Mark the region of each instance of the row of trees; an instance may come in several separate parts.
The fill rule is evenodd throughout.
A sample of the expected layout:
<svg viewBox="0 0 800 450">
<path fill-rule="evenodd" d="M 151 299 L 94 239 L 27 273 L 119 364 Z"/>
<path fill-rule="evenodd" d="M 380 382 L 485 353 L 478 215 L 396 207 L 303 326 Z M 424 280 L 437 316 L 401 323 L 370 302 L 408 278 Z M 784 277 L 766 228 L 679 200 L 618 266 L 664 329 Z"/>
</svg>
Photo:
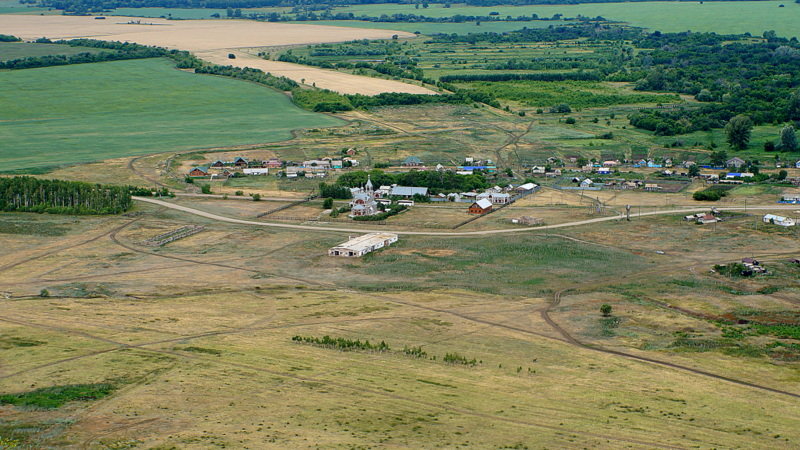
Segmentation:
<svg viewBox="0 0 800 450">
<path fill-rule="evenodd" d="M 64 40 L 52 42 L 47 39 L 39 39 L 38 43 L 51 43 L 74 47 L 83 47 L 100 48 L 104 51 L 96 52 L 83 52 L 72 55 L 48 55 L 22 58 L 5 61 L 0 61 L 0 69 L 23 69 L 74 64 L 159 57 L 167 55 L 170 51 L 157 47 L 153 47 L 130 43 L 100 41 L 87 39 Z"/>
<path fill-rule="evenodd" d="M 599 81 L 604 78 L 599 72 L 593 71 L 578 71 L 574 72 L 560 72 L 532 73 L 502 73 L 476 74 L 472 73 L 445 75 L 439 78 L 441 82 L 452 82 L 459 81 L 466 82 L 485 81 L 494 82 L 527 80 L 532 81 Z"/>
<path fill-rule="evenodd" d="M 131 188 L 126 186 L 110 186 L 71 181 L 55 180 L 44 180 L 31 177 L 22 176 L 9 178 L 0 178 L 0 210 L 5 211 L 45 212 L 59 214 L 118 214 L 126 211 L 132 207 Z"/>
<path fill-rule="evenodd" d="M 369 340 L 361 341 L 360 339 L 334 338 L 327 335 L 320 338 L 317 337 L 294 335 L 291 340 L 295 342 L 309 344 L 346 351 L 354 351 L 352 350 L 383 352 L 390 350 L 390 346 L 383 341 L 376 344 L 369 343 Z"/>
<path fill-rule="evenodd" d="M 369 171 L 356 171 L 343 174 L 337 180 L 337 185 L 348 187 L 359 187 L 365 185 L 369 176 L 375 186 L 396 184 L 406 186 L 427 187 L 431 194 L 480 190 L 488 188 L 489 184 L 484 175 L 477 173 L 470 175 L 462 175 L 449 171 L 414 171 L 402 173 L 387 173 L 381 170 L 376 169 Z"/>
</svg>

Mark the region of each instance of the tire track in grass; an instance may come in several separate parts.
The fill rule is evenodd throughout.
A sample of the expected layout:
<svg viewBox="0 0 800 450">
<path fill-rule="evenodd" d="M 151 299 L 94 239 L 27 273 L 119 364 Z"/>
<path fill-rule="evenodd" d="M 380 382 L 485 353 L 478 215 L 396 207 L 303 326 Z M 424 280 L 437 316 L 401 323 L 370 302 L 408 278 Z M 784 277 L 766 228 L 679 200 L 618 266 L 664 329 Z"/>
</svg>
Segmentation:
<svg viewBox="0 0 800 450">
<path fill-rule="evenodd" d="M 418 399 L 358 385 L 308 376 L 303 376 L 288 372 L 224 360 L 217 358 L 208 358 L 195 355 L 189 355 L 171 350 L 152 349 L 145 346 L 170 341 L 161 341 L 132 345 L 116 342 L 108 339 L 82 332 L 61 327 L 0 318 L 0 320 L 33 327 L 45 328 L 116 344 L 115 348 L 102 350 L 78 357 L 74 357 L 67 360 L 56 361 L 43 366 L 47 367 L 61 363 L 127 348 L 133 348 L 153 353 L 178 357 L 186 360 L 199 361 L 282 377 L 308 383 L 316 383 L 334 386 L 359 393 L 365 393 L 408 403 L 412 405 L 422 405 L 435 410 L 442 410 L 446 412 L 496 421 L 542 429 L 592 438 L 620 442 L 642 446 L 648 448 L 681 448 L 655 442 L 582 431 L 565 429 L 564 427 L 491 414 L 453 406 Z M 197 337 L 217 334 L 229 334 L 233 331 L 227 331 L 203 333 Z M 14 375 L 0 376 L 0 380 Z M 396 319 L 391 316 L 387 319 Z M 365 320 L 375 320 L 371 318 Z"/>
<path fill-rule="evenodd" d="M 800 393 L 796 393 L 737 379 L 713 373 L 700 369 L 690 367 L 679 364 L 617 350 L 610 349 L 583 342 L 579 340 L 553 320 L 550 314 L 552 309 L 560 304 L 563 293 L 573 289 L 566 289 L 555 292 L 551 304 L 540 312 L 542 318 L 556 331 L 561 335 L 564 341 L 574 346 L 602 353 L 613 355 L 646 363 L 653 364 L 710 378 L 742 386 L 800 399 Z"/>
</svg>

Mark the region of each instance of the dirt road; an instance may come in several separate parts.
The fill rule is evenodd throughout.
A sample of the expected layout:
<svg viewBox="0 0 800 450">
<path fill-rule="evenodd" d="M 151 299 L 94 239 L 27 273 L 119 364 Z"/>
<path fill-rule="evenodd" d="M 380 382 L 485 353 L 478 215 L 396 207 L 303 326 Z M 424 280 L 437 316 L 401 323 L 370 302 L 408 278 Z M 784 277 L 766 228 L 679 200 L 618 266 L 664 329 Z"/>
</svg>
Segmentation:
<svg viewBox="0 0 800 450">
<path fill-rule="evenodd" d="M 362 228 L 346 228 L 259 222 L 227 217 L 151 198 L 141 197 L 133 197 L 134 200 L 158 205 L 214 220 L 237 224 L 292 229 L 309 230 L 318 232 L 361 233 L 376 231 Z M 400 231 L 396 230 L 383 229 L 379 231 L 401 235 L 438 236 L 449 236 L 453 237 L 519 233 L 530 232 L 538 232 L 544 230 L 564 228 L 618 220 L 624 220 L 624 215 L 610 216 L 565 223 L 527 228 L 501 229 L 461 232 Z M 709 210 L 708 206 L 692 207 L 654 211 L 633 215 L 634 218 L 649 216 L 673 214 L 685 214 L 703 212 Z M 717 207 L 719 211 L 762 210 L 776 211 L 781 210 L 797 210 L 797 205 L 754 205 L 745 207 Z"/>
</svg>

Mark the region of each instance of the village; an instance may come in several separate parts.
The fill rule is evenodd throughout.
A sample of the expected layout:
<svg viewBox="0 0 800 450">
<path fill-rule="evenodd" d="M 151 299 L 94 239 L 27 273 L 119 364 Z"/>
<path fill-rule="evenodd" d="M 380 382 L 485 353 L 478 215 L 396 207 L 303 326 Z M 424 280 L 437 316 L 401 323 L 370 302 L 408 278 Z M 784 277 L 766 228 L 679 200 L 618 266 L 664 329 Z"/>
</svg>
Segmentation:
<svg viewBox="0 0 800 450">
<path fill-rule="evenodd" d="M 537 192 L 544 188 L 575 192 L 589 196 L 598 191 L 623 191 L 670 194 L 682 192 L 696 182 L 707 187 L 694 194 L 695 200 L 718 200 L 726 195 L 726 189 L 750 183 L 779 183 L 800 186 L 800 173 L 792 176 L 784 169 L 770 175 L 760 172 L 755 164 L 736 157 L 721 161 L 718 166 L 698 165 L 692 161 L 674 162 L 671 158 L 621 160 L 617 159 L 589 160 L 575 155 L 562 159 L 551 157 L 539 164 L 500 168 L 490 159 L 467 156 L 458 164 L 445 165 L 440 162 L 427 164 L 422 158 L 413 155 L 393 162 L 365 166 L 356 157 L 359 151 L 349 147 L 337 156 L 326 156 L 297 162 L 273 157 L 265 159 L 250 159 L 237 155 L 228 160 L 214 160 L 204 166 L 192 166 L 186 173 L 185 182 L 204 186 L 204 193 L 210 193 L 211 182 L 224 183 L 229 179 L 270 176 L 287 180 L 310 179 L 330 180 L 335 186 L 346 173 L 367 173 L 378 170 L 382 173 L 401 174 L 413 172 L 446 174 L 462 177 L 478 176 L 487 181 L 489 187 L 464 191 L 456 189 L 444 189 L 431 185 L 375 184 L 370 178 L 359 185 L 347 185 L 349 204 L 332 209 L 331 216 L 335 218 L 344 213 L 353 220 L 386 219 L 420 203 L 434 205 L 447 203 L 464 204 L 464 214 L 479 216 L 489 214 Z M 780 216 L 764 218 L 765 223 L 794 227 L 796 220 Z M 513 224 L 543 224 L 540 218 L 510 218 Z M 800 195 L 788 194 L 778 199 L 779 203 L 799 203 Z M 715 223 L 714 212 L 693 219 L 701 223 Z M 800 160 L 794 164 L 800 169 Z"/>
<path fill-rule="evenodd" d="M 579 157 L 549 158 L 541 163 L 521 168 L 500 168 L 490 159 L 467 156 L 457 165 L 445 165 L 439 162 L 429 164 L 415 155 L 374 168 L 361 165 L 355 149 L 347 149 L 340 158 L 327 156 L 296 162 L 273 158 L 252 161 L 238 155 L 228 161 L 216 160 L 205 166 L 193 166 L 186 176 L 194 181 L 215 180 L 238 177 L 274 176 L 283 179 L 330 179 L 333 187 L 346 174 L 366 173 L 366 179 L 362 184 L 347 186 L 340 198 L 346 199 L 346 203 L 330 201 L 320 220 L 339 221 L 340 215 L 351 221 L 364 221 L 376 225 L 394 223 L 391 218 L 416 207 L 433 208 L 446 205 L 450 211 L 456 205 L 463 205 L 464 218 L 455 228 L 502 210 L 543 190 L 569 192 L 586 199 L 591 216 L 608 214 L 601 200 L 591 196 L 598 191 L 621 191 L 646 194 L 677 194 L 694 184 L 703 187 L 693 195 L 696 201 L 704 199 L 698 192 L 724 196 L 727 190 L 749 183 L 770 183 L 776 180 L 796 186 L 800 185 L 800 176 L 790 176 L 785 172 L 768 176 L 740 157 L 729 158 L 717 166 L 699 166 L 691 161 L 674 162 L 670 159 L 602 160 L 588 160 Z M 489 183 L 489 187 L 464 191 L 456 189 L 442 189 L 432 185 L 375 184 L 371 176 L 384 174 L 433 173 L 458 177 L 479 177 Z M 374 232 L 358 236 L 328 250 L 328 255 L 342 257 L 360 257 L 398 242 L 399 237 L 396 233 Z M 684 221 L 712 227 L 737 217 L 712 206 L 705 211 L 684 216 Z M 539 227 L 546 224 L 546 218 L 528 214 L 508 214 L 501 219 L 510 226 Z M 759 216 L 762 226 L 787 228 L 796 227 L 798 220 L 785 214 L 769 213 Z M 777 204 L 800 204 L 800 194 L 785 194 L 776 200 Z M 766 273 L 762 266 L 745 261 L 745 275 Z M 632 213 L 629 207 L 626 216 L 629 221 Z"/>
</svg>

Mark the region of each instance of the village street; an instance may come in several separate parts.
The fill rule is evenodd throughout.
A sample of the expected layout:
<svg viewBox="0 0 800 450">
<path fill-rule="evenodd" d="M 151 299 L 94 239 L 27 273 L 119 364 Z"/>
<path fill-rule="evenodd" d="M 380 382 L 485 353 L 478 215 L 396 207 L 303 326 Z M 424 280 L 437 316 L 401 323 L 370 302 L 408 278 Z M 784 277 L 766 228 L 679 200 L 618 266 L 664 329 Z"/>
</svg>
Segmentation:
<svg viewBox="0 0 800 450">
<path fill-rule="evenodd" d="M 151 198 L 133 196 L 134 200 L 157 205 L 219 221 L 238 224 L 282 228 L 308 230 L 320 232 L 340 232 L 357 233 L 371 231 L 363 228 L 346 228 L 305 225 L 284 224 L 261 222 L 231 218 L 168 202 Z M 531 232 L 572 227 L 596 223 L 626 219 L 624 215 L 610 216 L 571 222 L 551 225 L 516 229 L 500 229 L 460 232 L 409 231 L 387 230 L 380 230 L 400 235 L 435 236 L 450 236 L 454 237 Z M 673 209 L 659 210 L 630 215 L 633 218 L 659 215 L 696 213 L 706 211 L 707 207 L 677 207 Z M 762 210 L 792 210 L 797 209 L 797 205 L 758 205 L 723 207 L 717 207 L 721 211 Z"/>
</svg>

